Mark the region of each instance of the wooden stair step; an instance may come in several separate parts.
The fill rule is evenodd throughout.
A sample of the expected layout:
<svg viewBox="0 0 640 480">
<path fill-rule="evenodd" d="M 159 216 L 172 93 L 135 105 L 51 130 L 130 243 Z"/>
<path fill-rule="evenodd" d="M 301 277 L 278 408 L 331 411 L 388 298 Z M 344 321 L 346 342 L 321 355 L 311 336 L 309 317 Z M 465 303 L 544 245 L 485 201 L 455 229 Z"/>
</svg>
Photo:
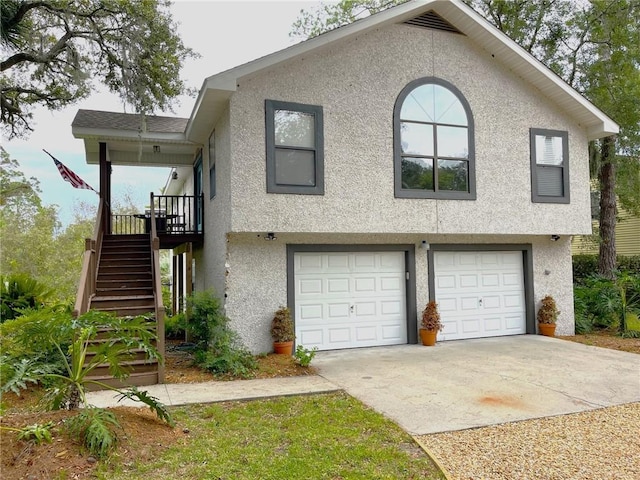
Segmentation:
<svg viewBox="0 0 640 480">
<path fill-rule="evenodd" d="M 143 306 L 132 306 L 126 307 L 122 306 L 112 307 L 106 307 L 96 308 L 92 306 L 91 308 L 96 310 L 115 313 L 118 317 L 132 315 L 130 316 L 141 315 L 154 312 L 155 306 L 153 305 L 145 305 Z"/>
</svg>

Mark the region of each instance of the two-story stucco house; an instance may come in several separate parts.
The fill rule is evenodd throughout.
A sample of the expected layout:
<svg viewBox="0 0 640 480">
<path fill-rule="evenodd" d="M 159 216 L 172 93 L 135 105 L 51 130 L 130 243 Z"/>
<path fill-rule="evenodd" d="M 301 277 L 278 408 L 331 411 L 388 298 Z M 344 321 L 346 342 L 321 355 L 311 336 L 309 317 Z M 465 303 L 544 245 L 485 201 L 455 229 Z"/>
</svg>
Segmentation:
<svg viewBox="0 0 640 480">
<path fill-rule="evenodd" d="M 73 133 L 87 142 L 88 155 L 101 149 L 103 160 L 124 164 L 144 146 L 147 163 L 176 167 L 165 194 L 203 196 L 199 217 L 204 234 L 192 247 L 194 289 L 213 289 L 222 299 L 232 325 L 253 353 L 271 351 L 270 322 L 279 305 L 289 305 L 294 315 L 297 342 L 309 348 L 330 349 L 416 343 L 419 314 L 430 298 L 437 301 L 445 328 L 438 338 L 444 340 L 536 333 L 535 312 L 542 296 L 553 295 L 561 312 L 557 333 L 570 335 L 574 330 L 570 237 L 591 232 L 587 142 L 619 131 L 617 124 L 461 1 L 412 1 L 205 79 L 189 119 L 164 119 L 166 129 L 139 135 L 136 127 L 99 123 L 106 112 L 79 112 Z"/>
</svg>

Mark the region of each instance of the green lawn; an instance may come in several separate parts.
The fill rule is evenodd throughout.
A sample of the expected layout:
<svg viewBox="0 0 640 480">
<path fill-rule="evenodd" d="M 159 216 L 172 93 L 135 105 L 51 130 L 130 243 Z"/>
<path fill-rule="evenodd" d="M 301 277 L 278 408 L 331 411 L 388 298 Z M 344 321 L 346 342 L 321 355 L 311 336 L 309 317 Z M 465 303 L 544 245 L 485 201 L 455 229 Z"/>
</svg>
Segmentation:
<svg viewBox="0 0 640 480">
<path fill-rule="evenodd" d="M 187 406 L 171 410 L 179 425 L 190 430 L 188 442 L 184 445 L 175 445 L 164 452 L 151 463 L 117 466 L 115 470 L 101 472 L 100 479 L 209 479 L 213 480 L 314 479 L 443 479 L 442 474 L 429 458 L 414 442 L 410 436 L 393 423 L 344 393 L 320 395 L 288 397 L 256 401 Z"/>
</svg>

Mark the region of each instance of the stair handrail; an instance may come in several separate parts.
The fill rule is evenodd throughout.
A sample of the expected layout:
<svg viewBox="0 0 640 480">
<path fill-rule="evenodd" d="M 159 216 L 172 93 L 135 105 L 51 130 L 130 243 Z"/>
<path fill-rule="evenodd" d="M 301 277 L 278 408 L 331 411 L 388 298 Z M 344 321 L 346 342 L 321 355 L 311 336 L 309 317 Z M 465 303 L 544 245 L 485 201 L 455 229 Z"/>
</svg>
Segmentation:
<svg viewBox="0 0 640 480">
<path fill-rule="evenodd" d="M 104 220 L 106 202 L 101 198 L 99 204 L 94 228 L 93 237 L 85 239 L 85 248 L 82 269 L 76 296 L 76 301 L 74 306 L 73 315 L 76 318 L 88 311 L 91 299 L 96 294 L 97 270 L 98 262 L 101 252 L 105 229 Z"/>
<path fill-rule="evenodd" d="M 158 362 L 158 383 L 165 383 L 165 363 L 164 363 L 165 349 L 164 305 L 162 299 L 162 291 L 160 269 L 160 242 L 157 233 L 155 214 L 154 195 L 151 191 L 150 198 L 150 238 L 152 253 L 152 276 L 153 282 L 156 325 L 157 345 L 157 349 L 163 356 L 162 360 Z"/>
</svg>

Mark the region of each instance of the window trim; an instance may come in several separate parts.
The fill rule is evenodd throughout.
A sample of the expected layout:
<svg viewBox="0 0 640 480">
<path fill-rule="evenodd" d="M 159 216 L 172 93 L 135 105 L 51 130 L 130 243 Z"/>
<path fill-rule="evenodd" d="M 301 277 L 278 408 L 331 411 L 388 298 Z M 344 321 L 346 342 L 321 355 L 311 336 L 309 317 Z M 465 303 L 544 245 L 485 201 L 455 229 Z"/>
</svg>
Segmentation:
<svg viewBox="0 0 640 480">
<path fill-rule="evenodd" d="M 536 128 L 530 128 L 530 153 L 531 175 L 531 201 L 534 203 L 547 203 L 570 204 L 569 158 L 568 131 Z M 563 196 L 547 196 L 538 194 L 538 179 L 537 175 L 538 165 L 536 159 L 536 150 L 535 137 L 539 135 L 558 137 L 562 138 L 562 143 L 563 161 L 561 167 L 551 167 L 554 168 L 562 168 L 562 178 Z"/>
<path fill-rule="evenodd" d="M 299 194 L 314 195 L 324 195 L 324 154 L 323 111 L 322 106 L 272 100 L 266 99 L 265 104 L 266 165 L 267 193 Z M 310 114 L 314 115 L 314 122 L 315 130 L 314 135 L 315 149 L 300 149 L 314 152 L 316 185 L 312 186 L 292 185 L 280 185 L 276 183 L 276 173 L 275 158 L 276 154 L 275 135 L 275 110 L 287 110 Z"/>
<path fill-rule="evenodd" d="M 454 85 L 447 81 L 436 77 L 424 77 L 412 81 L 403 88 L 397 98 L 394 106 L 393 119 L 394 187 L 395 198 L 415 198 L 438 199 L 469 200 L 476 200 L 475 149 L 475 129 L 473 115 L 469 104 L 461 92 Z M 402 154 L 400 124 L 400 113 L 404 102 L 408 95 L 416 88 L 428 84 L 433 84 L 441 86 L 447 89 L 456 96 L 461 103 L 467 116 L 468 149 L 468 192 L 407 189 L 402 189 Z M 437 163 L 434 161 L 434 172 L 437 168 Z M 437 186 L 434 181 L 434 189 Z"/>
<path fill-rule="evenodd" d="M 215 129 L 209 137 L 208 141 L 209 157 L 209 178 L 210 200 L 214 199 L 216 195 L 216 164 L 215 133 Z"/>
</svg>

